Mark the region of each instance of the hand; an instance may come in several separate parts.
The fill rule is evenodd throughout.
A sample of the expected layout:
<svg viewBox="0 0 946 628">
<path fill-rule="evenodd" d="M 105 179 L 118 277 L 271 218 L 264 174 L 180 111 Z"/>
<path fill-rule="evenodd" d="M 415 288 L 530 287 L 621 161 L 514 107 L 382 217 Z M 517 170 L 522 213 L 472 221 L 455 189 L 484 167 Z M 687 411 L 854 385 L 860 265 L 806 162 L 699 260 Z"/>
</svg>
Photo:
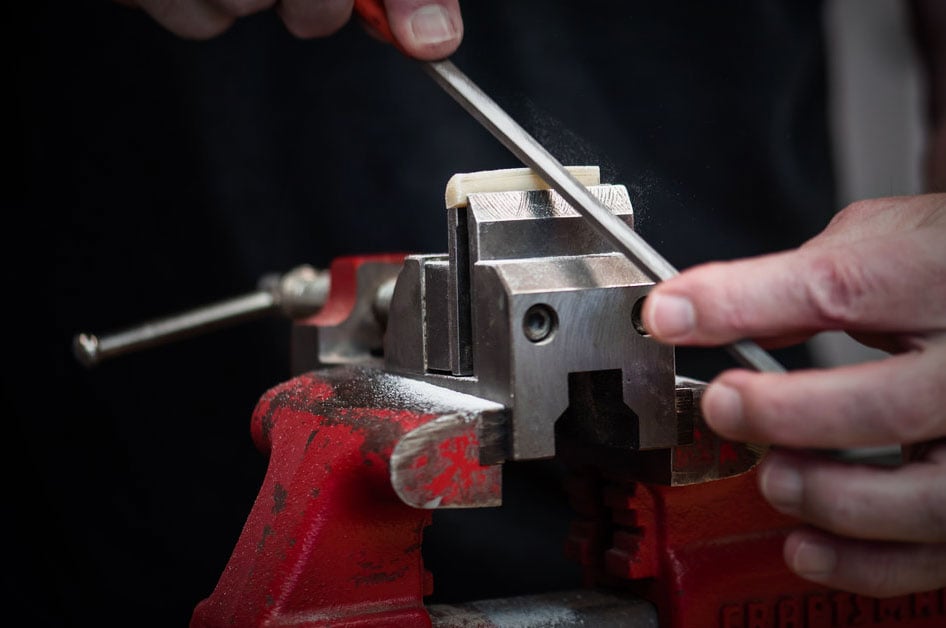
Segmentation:
<svg viewBox="0 0 946 628">
<path fill-rule="evenodd" d="M 656 286 L 645 302 L 641 321 L 655 338 L 668 343 L 708 346 L 750 337 L 771 348 L 799 342 L 822 330 L 844 330 L 862 342 L 891 352 L 890 357 L 863 364 L 779 374 L 731 370 L 713 380 L 703 396 L 703 410 L 709 425 L 727 439 L 775 444 L 759 470 L 760 491 L 775 508 L 811 524 L 789 534 L 783 553 L 790 568 L 804 578 L 843 590 L 881 597 L 946 587 L 946 220 L 946 194 L 923 195 L 856 202 L 838 214 L 823 232 L 796 250 L 741 261 L 706 264 Z M 923 445 L 923 455 L 896 468 L 850 464 L 784 448 L 845 449 L 893 444 Z"/>
<path fill-rule="evenodd" d="M 313 38 L 331 35 L 347 23 L 352 14 L 353 0 L 115 0 L 123 4 L 140 7 L 170 31 L 188 39 L 207 39 L 218 35 L 229 28 L 237 18 L 274 7 L 290 32 L 301 38 Z M 440 59 L 453 53 L 460 44 L 463 29 L 458 0 L 385 0 L 391 30 L 405 52 L 417 58 L 429 60 Z"/>
</svg>

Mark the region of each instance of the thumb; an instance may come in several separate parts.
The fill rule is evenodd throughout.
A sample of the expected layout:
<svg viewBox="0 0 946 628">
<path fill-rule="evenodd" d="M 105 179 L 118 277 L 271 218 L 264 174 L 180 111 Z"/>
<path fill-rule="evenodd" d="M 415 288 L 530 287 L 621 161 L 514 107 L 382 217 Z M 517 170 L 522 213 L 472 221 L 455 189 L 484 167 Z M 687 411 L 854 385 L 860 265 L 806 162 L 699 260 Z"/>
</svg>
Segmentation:
<svg viewBox="0 0 946 628">
<path fill-rule="evenodd" d="M 458 0 L 387 0 L 385 4 L 390 28 L 399 45 L 406 54 L 424 60 L 435 60 L 445 58 L 454 52 L 460 44 L 463 34 L 463 25 Z"/>
</svg>

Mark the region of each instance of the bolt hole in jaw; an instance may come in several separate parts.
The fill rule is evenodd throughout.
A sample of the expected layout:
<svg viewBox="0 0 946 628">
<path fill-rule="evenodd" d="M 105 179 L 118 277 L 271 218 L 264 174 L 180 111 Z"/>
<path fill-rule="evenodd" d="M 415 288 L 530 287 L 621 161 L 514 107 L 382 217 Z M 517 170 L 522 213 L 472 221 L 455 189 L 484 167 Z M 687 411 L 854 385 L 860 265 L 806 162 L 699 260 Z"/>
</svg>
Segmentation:
<svg viewBox="0 0 946 628">
<path fill-rule="evenodd" d="M 537 304 L 530 307 L 526 312 L 523 318 L 523 332 L 530 342 L 537 343 L 544 343 L 551 342 L 554 336 L 558 326 L 558 317 L 556 312 L 551 306 L 544 304 Z"/>
</svg>

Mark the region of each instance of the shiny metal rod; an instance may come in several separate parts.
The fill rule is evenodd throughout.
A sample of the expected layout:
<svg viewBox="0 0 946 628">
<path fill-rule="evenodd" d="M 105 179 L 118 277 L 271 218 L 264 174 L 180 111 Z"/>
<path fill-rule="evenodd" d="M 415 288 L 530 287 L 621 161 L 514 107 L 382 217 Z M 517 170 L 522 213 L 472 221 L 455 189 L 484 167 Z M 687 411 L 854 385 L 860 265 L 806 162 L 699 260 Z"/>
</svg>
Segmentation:
<svg viewBox="0 0 946 628">
<path fill-rule="evenodd" d="M 270 313 L 278 307 L 277 300 L 271 292 L 263 290 L 237 297 L 180 314 L 142 324 L 132 328 L 99 337 L 93 334 L 81 333 L 73 338 L 73 348 L 76 358 L 86 366 L 93 366 L 104 360 L 135 351 L 156 346 L 218 328 L 226 324 L 233 324 L 253 319 Z"/>
<path fill-rule="evenodd" d="M 526 165 L 535 171 L 577 211 L 588 220 L 596 230 L 656 282 L 668 279 L 680 273 L 629 226 L 613 214 L 553 156 L 449 60 L 424 62 L 423 66 L 436 82 L 508 149 Z M 784 367 L 760 347 L 750 340 L 742 340 L 726 347 L 728 351 L 742 365 L 759 371 L 784 372 Z"/>
<path fill-rule="evenodd" d="M 106 359 L 196 335 L 222 327 L 251 320 L 280 311 L 293 320 L 315 314 L 327 301 L 330 284 L 329 272 L 302 265 L 283 275 L 267 275 L 260 280 L 257 291 L 142 324 L 126 330 L 99 337 L 93 334 L 79 333 L 73 339 L 73 351 L 77 359 L 86 366 L 93 366 Z"/>
</svg>

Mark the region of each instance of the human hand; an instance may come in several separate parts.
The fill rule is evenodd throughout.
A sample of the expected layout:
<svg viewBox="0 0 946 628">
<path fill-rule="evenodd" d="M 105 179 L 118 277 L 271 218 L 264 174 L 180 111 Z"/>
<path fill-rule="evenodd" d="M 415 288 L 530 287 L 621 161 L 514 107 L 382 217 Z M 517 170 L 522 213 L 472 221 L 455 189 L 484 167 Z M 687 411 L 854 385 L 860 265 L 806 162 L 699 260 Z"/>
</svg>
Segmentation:
<svg viewBox="0 0 946 628">
<path fill-rule="evenodd" d="M 300 38 L 314 38 L 328 36 L 340 29 L 351 17 L 354 0 L 115 0 L 122 4 L 139 7 L 173 33 L 189 39 L 207 39 L 218 35 L 229 28 L 237 18 L 268 9 L 274 9 L 279 15 L 289 31 Z M 458 0 L 384 0 L 391 30 L 404 52 L 419 59 L 432 60 L 443 58 L 454 52 L 462 40 L 463 26 Z"/>
<path fill-rule="evenodd" d="M 701 265 L 653 288 L 641 312 L 643 325 L 656 339 L 673 344 L 709 346 L 751 337 L 770 349 L 797 343 L 822 330 L 844 330 L 862 342 L 892 353 L 889 357 L 863 364 L 778 374 L 734 370 L 723 373 L 707 386 L 701 405 L 708 424 L 722 436 L 734 440 L 776 445 L 760 466 L 759 489 L 774 508 L 811 524 L 791 533 L 784 546 L 785 562 L 801 577 L 839 589 L 881 597 L 946 587 L 946 193 L 860 201 L 840 212 L 823 232 L 796 250 L 739 261 Z M 921 455 L 896 468 L 851 464 L 785 448 L 843 449 L 890 445 L 921 446 Z"/>
</svg>

